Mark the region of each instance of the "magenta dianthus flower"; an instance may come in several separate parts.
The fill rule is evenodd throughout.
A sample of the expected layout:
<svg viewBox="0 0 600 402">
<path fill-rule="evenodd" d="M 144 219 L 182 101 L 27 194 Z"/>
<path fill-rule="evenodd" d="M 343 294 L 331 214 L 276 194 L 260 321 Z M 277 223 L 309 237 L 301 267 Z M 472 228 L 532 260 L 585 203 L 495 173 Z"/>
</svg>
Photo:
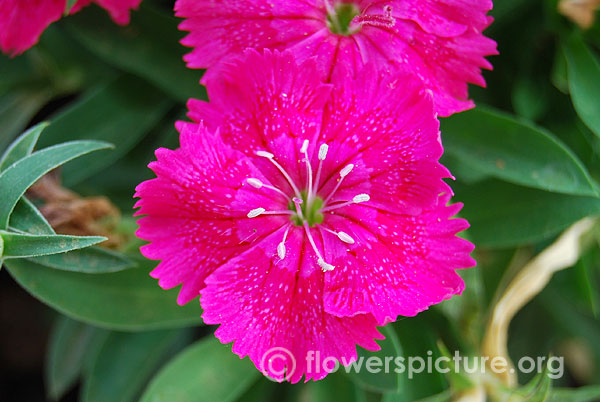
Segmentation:
<svg viewBox="0 0 600 402">
<path fill-rule="evenodd" d="M 449 219 L 461 209 L 460 205 L 447 206 L 451 191 L 442 179 L 450 174 L 438 161 L 443 153 L 431 95 L 412 75 L 397 74 L 383 78 L 367 67 L 355 75 L 340 68 L 336 73 L 341 86 L 322 83 L 313 58 L 299 65 L 292 53 L 246 51 L 245 58 L 226 63 L 219 79 L 206 81 L 211 102 L 189 101 L 191 123 L 179 122 L 181 148 L 176 150 L 158 149 L 157 160 L 149 165 L 158 177 L 137 186 L 139 225 L 138 236 L 150 242 L 141 249 L 146 258 L 162 260 L 151 274 L 164 289 L 182 285 L 178 300 L 181 305 L 200 295 L 206 324 L 221 324 L 215 334 L 224 343 L 234 342 L 233 351 L 241 357 L 248 355 L 263 373 L 280 380 L 321 379 L 328 373 L 306 357 L 313 353 L 349 364 L 356 359 L 356 344 L 374 351 L 381 336 L 375 327 L 395 320 L 398 315 L 411 316 L 462 291 L 464 284 L 455 269 L 473 266 L 471 243 L 454 236 L 469 226 L 464 219 Z M 291 353 L 286 360 L 265 366 L 264 355 L 273 348 L 284 348 Z"/>
<path fill-rule="evenodd" d="M 37 43 L 42 33 L 49 25 L 62 17 L 66 8 L 67 0 L 1 0 L 0 5 L 0 48 L 4 53 L 15 56 L 25 51 Z M 115 22 L 122 25 L 129 24 L 129 11 L 138 7 L 142 0 L 78 0 L 70 10 L 70 15 L 93 2 L 107 10 Z"/>
<path fill-rule="evenodd" d="M 492 0 L 307 0 L 176 0 L 176 15 L 186 19 L 180 25 L 180 29 L 191 32 L 181 41 L 185 45 L 195 49 L 184 58 L 191 68 L 209 68 L 208 75 L 218 74 L 219 64 L 232 55 L 238 55 L 246 48 L 264 49 L 291 49 L 301 61 L 317 55 L 322 72 L 327 79 L 338 66 L 350 66 L 357 69 L 366 64 L 374 64 L 387 71 L 392 64 L 401 66 L 403 70 L 415 73 L 433 93 L 437 112 L 444 117 L 470 108 L 474 105 L 468 98 L 468 83 L 486 86 L 480 68 L 492 69 L 491 64 L 483 57 L 497 54 L 495 42 L 481 34 L 493 19 L 485 14 L 492 8 Z"/>
</svg>

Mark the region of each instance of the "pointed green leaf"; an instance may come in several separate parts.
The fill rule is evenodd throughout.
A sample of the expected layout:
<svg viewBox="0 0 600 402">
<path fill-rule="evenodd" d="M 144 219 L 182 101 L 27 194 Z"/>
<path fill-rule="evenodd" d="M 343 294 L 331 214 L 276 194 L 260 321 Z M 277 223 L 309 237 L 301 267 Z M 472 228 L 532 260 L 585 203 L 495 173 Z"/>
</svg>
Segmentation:
<svg viewBox="0 0 600 402">
<path fill-rule="evenodd" d="M 10 216 L 9 223 L 9 227 L 18 231 L 27 233 L 40 235 L 45 234 L 54 234 L 56 233 L 34 204 L 25 197 L 21 197 L 17 203 L 13 211 Z"/>
<path fill-rule="evenodd" d="M 562 48 L 567 60 L 569 89 L 574 107 L 582 121 L 597 135 L 600 136 L 600 65 L 590 50 L 586 45 L 579 33 L 575 33 L 562 43 Z"/>
<path fill-rule="evenodd" d="M 126 333 L 118 332 L 111 332 L 102 345 L 94 361 L 85 377 L 82 396 L 82 402 L 133 402 L 150 379 L 174 344 L 182 334 L 180 330 L 164 330 L 158 331 Z"/>
<path fill-rule="evenodd" d="M 93 344 L 99 342 L 106 335 L 105 331 L 68 318 L 64 316 L 59 316 L 55 323 L 50 336 L 48 352 L 46 359 L 45 375 L 48 395 L 52 400 L 60 400 L 68 390 L 73 386 L 80 375 L 82 370 L 87 356 L 93 348 Z"/>
<path fill-rule="evenodd" d="M 40 123 L 26 131 L 11 144 L 0 159 L 0 171 L 11 165 L 21 159 L 31 154 L 36 143 L 41 133 L 48 125 L 48 123 Z"/>
<path fill-rule="evenodd" d="M 479 107 L 477 109 L 458 114 L 442 120 L 443 143 L 447 152 L 481 172 L 513 183 L 554 192 L 581 195 L 597 195 L 597 191 L 586 169 L 573 153 L 550 133 L 529 123 L 518 120 L 504 113 Z"/>
<path fill-rule="evenodd" d="M 261 374 L 248 359 L 241 359 L 231 351 L 231 347 L 219 343 L 214 337 L 211 336 L 188 347 L 163 368 L 151 382 L 141 398 L 141 402 L 165 402 L 180 401 L 211 402 L 215 401 L 228 402 L 234 401 L 246 391 Z"/>
<path fill-rule="evenodd" d="M 62 235 L 35 235 L 23 233 L 17 233 L 4 231 L 0 231 L 0 237 L 2 237 L 4 244 L 4 249 L 1 257 L 6 259 L 34 257 L 62 253 L 87 247 L 101 242 L 106 240 L 106 238 L 93 236 L 86 237 Z"/>
<path fill-rule="evenodd" d="M 56 269 L 67 271 L 91 274 L 117 272 L 126 269 L 134 267 L 135 263 L 122 254 L 99 247 L 89 247 L 60 254 L 47 255 L 28 259 L 41 265 Z"/>
<path fill-rule="evenodd" d="M 97 150 L 110 148 L 111 144 L 95 141 L 74 141 L 67 143 L 61 144 L 38 151 L 22 159 L 9 167 L 0 174 L 0 229 L 6 229 L 8 225 L 10 214 L 21 197 L 29 187 L 45 174 L 57 167 L 77 157 Z"/>
<path fill-rule="evenodd" d="M 176 302 L 178 289 L 164 290 L 159 287 L 156 280 L 147 275 L 155 263 L 149 262 L 134 268 L 114 273 L 89 274 L 52 269 L 27 260 L 12 259 L 5 261 L 6 269 L 18 283 L 35 297 L 66 315 L 81 321 L 102 327 L 119 330 L 144 330 L 181 327 L 200 324 L 202 311 L 197 300 L 180 307 Z"/>
</svg>

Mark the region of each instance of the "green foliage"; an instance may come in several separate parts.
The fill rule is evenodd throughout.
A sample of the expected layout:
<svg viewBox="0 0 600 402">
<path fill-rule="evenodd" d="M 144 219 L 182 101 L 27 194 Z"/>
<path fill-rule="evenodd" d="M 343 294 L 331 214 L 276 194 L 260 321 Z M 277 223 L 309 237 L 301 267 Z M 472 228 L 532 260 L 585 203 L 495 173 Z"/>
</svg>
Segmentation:
<svg viewBox="0 0 600 402">
<path fill-rule="evenodd" d="M 217 340 L 209 337 L 192 345 L 186 349 L 162 369 L 152 381 L 141 398 L 140 402 L 158 402 L 185 401 L 206 402 L 218 401 L 225 402 L 233 402 L 247 390 L 260 374 L 248 360 L 240 360 L 236 355 L 232 354 L 230 348 L 220 344 Z"/>
<path fill-rule="evenodd" d="M 150 378 L 164 361 L 165 357 L 170 358 L 169 354 L 173 353 L 177 343 L 187 338 L 187 331 L 170 330 L 140 332 L 132 333 L 110 332 L 103 340 L 85 375 L 81 401 L 100 402 L 134 402 Z"/>
<path fill-rule="evenodd" d="M 484 174 L 502 179 L 517 184 L 559 193 L 594 196 L 598 195 L 598 191 L 585 168 L 574 154 L 551 134 L 544 130 L 505 114 L 479 106 L 474 110 L 457 114 L 443 121 L 442 129 L 446 151 L 457 158 L 465 165 Z"/>
<path fill-rule="evenodd" d="M 191 303 L 183 307 L 179 306 L 175 303 L 177 290 L 165 291 L 158 287 L 155 280 L 148 276 L 149 268 L 154 264 L 146 262 L 120 272 L 96 274 L 91 277 L 86 273 L 52 269 L 30 261 L 16 259 L 4 262 L 8 271 L 19 284 L 37 298 L 61 312 L 73 318 L 102 327 L 120 330 L 144 330 L 190 326 L 201 323 L 201 311 L 198 303 Z"/>
<path fill-rule="evenodd" d="M 87 247 L 103 241 L 107 239 L 103 237 L 87 237 L 60 235 L 38 235 L 18 233 L 13 233 L 5 231 L 0 231 L 0 236 L 3 240 L 4 250 L 0 253 L 0 257 L 5 259 L 35 257 L 62 253 Z"/>
<path fill-rule="evenodd" d="M 574 107 L 582 121 L 597 135 L 600 136 L 600 99 L 597 97 L 600 92 L 600 66 L 597 60 L 579 34 L 573 34 L 564 40 L 563 45 L 563 51 L 566 57 L 568 66 L 568 76 L 569 88 Z"/>
<path fill-rule="evenodd" d="M 97 353 L 98 345 L 102 343 L 109 332 L 70 319 L 64 316 L 59 316 L 55 323 L 50 338 L 46 361 L 46 371 L 45 375 L 48 395 L 54 400 L 59 400 L 75 383 L 81 374 L 86 364 L 86 360 Z"/>
</svg>

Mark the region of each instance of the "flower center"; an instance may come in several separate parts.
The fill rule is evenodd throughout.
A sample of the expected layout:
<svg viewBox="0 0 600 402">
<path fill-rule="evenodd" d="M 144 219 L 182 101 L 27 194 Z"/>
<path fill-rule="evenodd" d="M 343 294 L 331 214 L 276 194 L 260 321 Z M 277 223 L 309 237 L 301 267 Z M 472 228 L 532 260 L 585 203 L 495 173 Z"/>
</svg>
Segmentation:
<svg viewBox="0 0 600 402">
<path fill-rule="evenodd" d="M 329 2 L 329 0 L 325 0 L 325 4 L 327 9 L 327 26 L 333 34 L 348 36 L 357 32 L 360 28 L 360 26 L 351 26 L 352 20 L 360 14 L 360 10 L 355 4 L 338 2 L 332 6 Z"/>
<path fill-rule="evenodd" d="M 294 194 L 288 194 L 284 191 L 274 186 L 266 184 L 255 178 L 250 178 L 245 181 L 256 190 L 275 192 L 285 197 L 288 201 L 287 208 L 276 211 L 268 211 L 264 208 L 260 207 L 250 210 L 247 215 L 251 219 L 263 215 L 286 215 L 290 216 L 290 222 L 284 226 L 285 232 L 282 240 L 277 247 L 277 254 L 281 260 L 286 257 L 286 242 L 290 229 L 295 226 L 302 228 L 317 258 L 318 265 L 325 271 L 332 271 L 335 267 L 324 260 L 316 244 L 311 232 L 311 228 L 317 228 L 336 236 L 342 242 L 348 244 L 355 244 L 354 238 L 344 232 L 331 230 L 323 225 L 326 212 L 334 214 L 336 210 L 355 204 L 367 202 L 371 199 L 368 194 L 357 194 L 351 200 L 343 201 L 338 200 L 331 202 L 332 198 L 339 189 L 345 177 L 351 173 L 354 168 L 354 164 L 349 164 L 340 170 L 337 183 L 325 198 L 317 194 L 320 189 L 320 184 L 323 162 L 327 158 L 328 144 L 322 144 L 318 151 L 318 165 L 315 175 L 308 154 L 309 141 L 305 139 L 299 152 L 305 157 L 299 162 L 306 165 L 307 176 L 306 190 L 300 191 L 298 186 L 282 165 L 275 160 L 275 155 L 265 151 L 257 151 L 255 155 L 268 159 L 279 171 L 288 182 Z"/>
<path fill-rule="evenodd" d="M 290 219 L 297 226 L 303 226 L 305 221 L 312 227 L 323 222 L 324 216 L 321 210 L 322 210 L 324 203 L 323 199 L 321 197 L 314 195 L 311 201 L 308 197 L 308 191 L 301 191 L 302 201 L 300 205 L 302 218 L 296 210 L 296 205 L 292 199 L 288 204 L 288 209 L 294 212 Z"/>
</svg>

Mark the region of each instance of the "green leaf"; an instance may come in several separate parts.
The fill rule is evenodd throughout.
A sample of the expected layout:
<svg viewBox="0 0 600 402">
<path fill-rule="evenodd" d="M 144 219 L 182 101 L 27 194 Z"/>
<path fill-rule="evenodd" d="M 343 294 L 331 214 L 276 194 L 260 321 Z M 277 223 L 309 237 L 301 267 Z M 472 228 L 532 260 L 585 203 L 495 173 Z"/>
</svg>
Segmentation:
<svg viewBox="0 0 600 402">
<path fill-rule="evenodd" d="M 172 104 L 162 93 L 152 87 L 146 82 L 131 76 L 124 76 L 98 89 L 90 91 L 81 99 L 53 120 L 40 140 L 40 147 L 77 139 L 92 139 L 105 141 L 116 144 L 111 152 L 100 152 L 79 159 L 64 167 L 61 171 L 66 186 L 72 186 L 112 164 L 134 146 L 165 114 Z"/>
<path fill-rule="evenodd" d="M 293 401 L 298 402 L 306 401 L 317 402 L 345 401 L 343 402 L 360 402 L 364 396 L 365 391 L 360 388 L 355 384 L 351 382 L 349 378 L 338 371 L 338 372 L 329 374 L 325 379 L 318 381 L 312 381 L 304 385 L 299 391 L 299 396 Z"/>
<path fill-rule="evenodd" d="M 494 110 L 478 107 L 477 109 L 457 114 L 442 121 L 443 139 L 446 151 L 481 172 L 513 183 L 554 192 L 581 195 L 598 195 L 597 190 L 584 166 L 570 150 L 547 131 Z"/>
<path fill-rule="evenodd" d="M 107 239 L 103 237 L 88 236 L 84 237 L 80 236 L 58 235 L 35 235 L 24 233 L 18 233 L 3 231 L 0 230 L 0 236 L 3 240 L 4 248 L 3 252 L 0 256 L 5 259 L 34 257 L 62 253 L 87 247 L 101 242 Z"/>
<path fill-rule="evenodd" d="M 234 401 L 249 388 L 256 379 L 261 374 L 248 359 L 241 359 L 231 351 L 231 347 L 220 344 L 214 337 L 210 337 L 200 341 L 187 348 L 177 356 L 156 375 L 141 398 L 140 402 L 170 402 L 175 401 L 212 402 L 216 401 L 225 402 Z"/>
<path fill-rule="evenodd" d="M 175 330 L 159 331 L 129 333 L 113 332 L 108 335 L 101 347 L 88 373 L 84 382 L 82 402 L 132 402 L 141 391 L 181 333 Z"/>
<path fill-rule="evenodd" d="M 45 174 L 57 167 L 77 157 L 97 150 L 110 148 L 110 144 L 96 141 L 75 141 L 58 145 L 38 151 L 22 159 L 9 167 L 0 174 L 0 229 L 6 229 L 8 225 L 10 214 L 21 197 L 29 187 Z"/>
<path fill-rule="evenodd" d="M 395 358 L 403 355 L 402 349 L 396 334 L 390 326 L 381 329 L 382 334 L 387 338 L 377 341 L 381 348 L 379 351 L 373 352 L 358 348 L 358 358 L 356 362 L 339 369 L 345 371 L 354 382 L 367 390 L 379 392 L 395 392 L 401 390 L 401 376 L 393 370 L 396 368 L 393 360 L 386 363 L 386 359 Z M 372 364 L 372 370 L 368 367 Z"/>
<path fill-rule="evenodd" d="M 108 63 L 147 80 L 169 94 L 172 98 L 184 103 L 190 98 L 199 98 L 206 99 L 206 91 L 199 83 L 202 72 L 186 68 L 182 58 L 187 50 L 178 43 L 183 34 L 177 28 L 178 20 L 172 16 L 154 11 L 144 3 L 138 12 L 134 13 L 127 29 L 120 28 L 107 18 L 99 18 L 100 10 L 89 10 L 65 21 L 67 29 L 89 50 Z M 91 25 L 95 29 L 88 29 Z"/>
<path fill-rule="evenodd" d="M 444 391 L 448 386 L 443 374 L 435 371 L 429 372 L 426 369 L 419 373 L 413 373 L 410 371 L 412 366 L 419 368 L 420 362 L 411 364 L 410 358 L 420 358 L 425 363 L 430 357 L 433 361 L 442 355 L 438 352 L 436 333 L 432 326 L 426 319 L 430 314 L 425 313 L 418 316 L 402 319 L 391 325 L 390 329 L 396 333 L 404 355 L 407 356 L 405 363 L 406 370 L 399 375 L 400 380 L 400 384 L 397 401 L 412 401 L 429 396 Z"/>
<path fill-rule="evenodd" d="M 14 259 L 5 262 L 8 271 L 16 281 L 36 298 L 68 316 L 84 322 L 106 328 L 129 331 L 182 327 L 200 324 L 202 314 L 198 301 L 192 302 L 183 307 L 176 304 L 178 289 L 166 291 L 160 288 L 154 279 L 147 274 L 154 263 L 150 262 L 128 270 L 112 273 L 90 275 L 53 269 L 25 260 Z"/>
<path fill-rule="evenodd" d="M 569 89 L 574 107 L 582 121 L 597 135 L 600 136 L 600 90 L 600 66 L 588 47 L 586 45 L 579 33 L 575 33 L 562 42 L 562 48 L 567 60 L 568 72 Z"/>
<path fill-rule="evenodd" d="M 34 205 L 25 197 L 21 197 L 15 207 L 10 216 L 9 223 L 9 227 L 18 231 L 34 234 L 55 234 L 55 232 L 48 222 Z"/>
<path fill-rule="evenodd" d="M 125 256 L 119 253 L 98 247 L 90 247 L 65 253 L 30 258 L 29 260 L 41 265 L 55 269 L 92 274 L 116 272 L 131 268 L 135 266 L 133 262 Z"/>
<path fill-rule="evenodd" d="M 508 247 L 536 242 L 547 239 L 565 229 L 571 224 L 584 217 L 600 213 L 600 199 L 592 197 L 581 197 L 545 192 L 493 180 L 471 186 L 463 186 L 456 182 L 453 187 L 456 193 L 456 201 L 464 202 L 464 207 L 460 214 L 472 224 L 468 232 L 471 240 L 479 246 L 496 247 Z"/>
<path fill-rule="evenodd" d="M 40 123 L 28 130 L 13 142 L 5 152 L 0 159 L 0 172 L 17 161 L 31 154 L 36 143 L 41 133 L 48 125 L 48 123 Z"/>
<path fill-rule="evenodd" d="M 50 398 L 54 400 L 58 400 L 62 398 L 67 391 L 73 386 L 80 375 L 84 365 L 86 358 L 92 348 L 92 344 L 98 342 L 105 334 L 105 332 L 94 327 L 70 319 L 64 316 L 59 316 L 54 326 L 50 336 L 48 352 L 46 359 L 45 375 L 47 387 L 47 392 Z"/>
<path fill-rule="evenodd" d="M 551 391 L 547 402 L 594 402 L 600 400 L 600 385 L 594 385 L 590 386 L 574 389 L 560 388 L 555 389 Z"/>
</svg>

